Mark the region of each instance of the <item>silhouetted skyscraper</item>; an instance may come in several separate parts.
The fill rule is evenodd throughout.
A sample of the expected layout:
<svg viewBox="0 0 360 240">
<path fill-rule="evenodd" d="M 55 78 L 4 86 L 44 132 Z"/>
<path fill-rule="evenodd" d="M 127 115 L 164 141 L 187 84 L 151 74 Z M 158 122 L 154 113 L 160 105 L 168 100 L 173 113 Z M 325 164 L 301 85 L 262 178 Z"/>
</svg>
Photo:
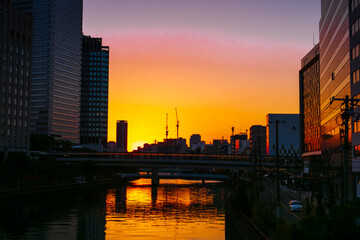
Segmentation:
<svg viewBox="0 0 360 240">
<path fill-rule="evenodd" d="M 116 137 L 116 141 L 118 148 L 120 152 L 127 152 L 127 148 L 128 126 L 128 122 L 123 120 L 119 120 L 118 122 L 117 120 L 117 127 L 116 131 L 117 131 Z"/>
<path fill-rule="evenodd" d="M 267 138 L 266 133 L 266 126 L 256 125 L 254 125 L 250 127 L 250 132 L 249 141 L 250 147 L 252 151 L 252 154 L 257 155 L 265 156 L 267 152 L 266 151 L 266 142 Z"/>
<path fill-rule="evenodd" d="M 75 143 L 79 143 L 80 107 L 81 58 L 82 28 L 82 0 L 63 0 L 59 1 L 53 0 L 12 0 L 14 7 L 20 8 L 24 11 L 33 15 L 33 44 L 32 55 L 33 59 L 32 70 L 31 109 L 30 119 L 31 123 L 30 130 L 32 134 L 38 134 L 51 135 L 69 140 Z"/>
<path fill-rule="evenodd" d="M 108 103 L 109 55 L 109 47 L 102 46 L 102 38 L 93 38 L 89 36 L 83 36 L 82 55 L 82 68 L 81 91 L 81 110 L 80 133 L 80 143 L 85 147 L 101 152 L 103 151 L 103 147 L 107 142 Z"/>
<path fill-rule="evenodd" d="M 31 46 L 32 30 L 31 32 L 32 20 L 31 15 L 25 14 L 21 11 L 12 7 L 11 2 L 5 1 L 0 1 L 0 93 L 0 151 L 10 152 L 19 151 L 27 152 L 29 145 L 29 129 L 28 125 L 29 117 L 29 90 L 31 82 Z"/>
</svg>

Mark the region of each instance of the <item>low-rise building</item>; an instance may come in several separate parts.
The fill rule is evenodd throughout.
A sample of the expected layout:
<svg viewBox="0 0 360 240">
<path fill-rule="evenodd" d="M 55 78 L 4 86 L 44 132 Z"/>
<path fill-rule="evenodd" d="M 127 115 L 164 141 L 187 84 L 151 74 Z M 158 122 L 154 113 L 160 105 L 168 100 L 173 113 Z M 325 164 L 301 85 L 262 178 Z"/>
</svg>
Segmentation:
<svg viewBox="0 0 360 240">
<path fill-rule="evenodd" d="M 274 156 L 276 155 L 276 135 L 278 135 L 278 147 L 280 156 L 287 156 L 291 157 L 300 156 L 300 118 L 299 114 L 268 114 L 267 117 L 267 155 Z M 278 128 L 278 131 L 275 129 Z"/>
</svg>

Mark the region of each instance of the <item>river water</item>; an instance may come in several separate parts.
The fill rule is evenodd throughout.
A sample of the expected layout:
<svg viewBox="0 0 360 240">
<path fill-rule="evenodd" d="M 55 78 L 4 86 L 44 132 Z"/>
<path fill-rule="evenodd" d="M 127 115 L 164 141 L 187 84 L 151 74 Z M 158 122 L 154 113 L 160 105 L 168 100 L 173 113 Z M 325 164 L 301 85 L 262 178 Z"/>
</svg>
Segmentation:
<svg viewBox="0 0 360 240">
<path fill-rule="evenodd" d="M 115 239 L 158 240 L 163 239 L 192 240 L 196 239 L 217 240 L 225 239 L 225 204 L 227 196 L 226 187 L 220 183 L 211 183 L 201 184 L 201 182 L 180 180 L 160 180 L 160 185 L 156 187 L 151 187 L 151 180 L 145 179 L 141 179 L 124 185 L 83 191 L 64 196 L 45 196 L 31 199 L 18 199 L 9 203 L 3 203 L 0 207 L 0 239 L 63 239 L 67 240 L 76 239 L 104 239 L 111 240 Z"/>
</svg>

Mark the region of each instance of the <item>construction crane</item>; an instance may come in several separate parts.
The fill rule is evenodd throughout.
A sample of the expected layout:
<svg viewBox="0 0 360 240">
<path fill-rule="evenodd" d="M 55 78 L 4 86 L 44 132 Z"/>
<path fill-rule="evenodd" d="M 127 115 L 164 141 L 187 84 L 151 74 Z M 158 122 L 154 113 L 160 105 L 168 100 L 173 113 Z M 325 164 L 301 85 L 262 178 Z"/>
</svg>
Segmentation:
<svg viewBox="0 0 360 240">
<path fill-rule="evenodd" d="M 169 134 L 168 127 L 168 113 L 166 113 L 166 139 L 168 139 L 168 132 Z"/>
<path fill-rule="evenodd" d="M 177 139 L 179 139 L 179 123 L 177 111 L 177 108 L 175 108 L 177 123 L 176 128 L 177 126 Z"/>
</svg>

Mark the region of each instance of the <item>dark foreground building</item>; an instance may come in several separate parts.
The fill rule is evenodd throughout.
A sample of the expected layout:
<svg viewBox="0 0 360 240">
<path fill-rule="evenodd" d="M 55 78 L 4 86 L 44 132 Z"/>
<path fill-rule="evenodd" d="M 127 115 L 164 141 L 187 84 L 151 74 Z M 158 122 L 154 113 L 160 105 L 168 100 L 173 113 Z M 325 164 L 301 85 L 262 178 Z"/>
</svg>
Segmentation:
<svg viewBox="0 0 360 240">
<path fill-rule="evenodd" d="M 350 65 L 351 81 L 352 85 L 351 90 L 351 96 L 359 99 L 360 89 L 360 27 L 360 0 L 352 0 L 349 7 L 350 11 L 349 21 L 350 27 Z M 350 186 L 353 193 L 351 197 L 360 199 L 360 117 L 359 119 L 360 113 L 358 106 L 352 119 L 353 123 L 352 129 L 353 131 L 352 137 L 352 141 L 353 159 L 351 159 L 350 170 L 352 176 L 350 179 Z"/>
<path fill-rule="evenodd" d="M 341 123 L 340 115 L 342 102 L 337 100 L 330 104 L 331 97 L 341 98 L 345 98 L 346 95 L 350 96 L 351 92 L 350 55 L 349 23 L 349 12 L 348 1 L 343 0 L 337 1 L 332 1 L 322 0 L 321 5 L 322 15 L 319 26 L 320 32 L 320 99 L 321 121 L 321 134 L 322 138 L 321 149 L 330 152 L 332 156 L 332 165 L 340 167 L 342 154 L 341 149 L 341 141 L 343 140 L 340 135 Z"/>
<path fill-rule="evenodd" d="M 82 146 L 88 148 L 101 152 L 106 145 L 107 141 L 108 103 L 108 91 L 109 69 L 109 47 L 105 46 L 102 46 L 102 38 L 93 38 L 89 36 L 83 36 L 82 53 L 82 68 L 81 91 L 81 107 L 80 136 L 80 142 Z"/>
<path fill-rule="evenodd" d="M 322 154 L 328 156 L 331 167 L 337 169 L 340 174 L 335 180 L 335 187 L 336 195 L 340 197 L 344 202 L 360 196 L 360 184 L 359 180 L 360 164 L 358 154 L 360 147 L 360 139 L 359 114 L 358 107 L 354 107 L 353 111 L 349 112 L 352 116 L 349 134 L 349 144 L 346 148 L 346 133 L 343 120 L 344 105 L 345 101 L 340 99 L 351 98 L 358 98 L 360 93 L 359 72 L 360 63 L 359 54 L 360 30 L 359 32 L 360 12 L 360 2 L 357 0 L 350 1 L 346 0 L 333 1 L 321 0 L 321 19 L 319 24 L 320 34 L 320 100 L 321 122 L 321 146 Z M 349 158 L 345 159 L 345 151 L 347 151 Z M 332 102 L 330 99 L 335 98 L 339 99 Z"/>
<path fill-rule="evenodd" d="M 33 61 L 32 68 L 31 109 L 30 130 L 32 134 L 52 135 L 57 138 L 66 139 L 74 143 L 79 143 L 80 107 L 81 58 L 82 30 L 82 0 L 12 0 L 14 7 L 21 9 L 27 13 L 33 14 L 33 38 L 32 53 Z"/>
<path fill-rule="evenodd" d="M 13 8 L 11 2 L 1 0 L 0 3 L 0 84 L 0 100 L 1 104 L 0 115 L 0 151 L 4 153 L 19 151 L 27 152 L 29 148 L 29 100 L 30 92 L 29 92 L 31 81 L 31 59 L 32 25 L 32 20 L 31 15 L 25 14 L 19 10 Z"/>
</svg>

